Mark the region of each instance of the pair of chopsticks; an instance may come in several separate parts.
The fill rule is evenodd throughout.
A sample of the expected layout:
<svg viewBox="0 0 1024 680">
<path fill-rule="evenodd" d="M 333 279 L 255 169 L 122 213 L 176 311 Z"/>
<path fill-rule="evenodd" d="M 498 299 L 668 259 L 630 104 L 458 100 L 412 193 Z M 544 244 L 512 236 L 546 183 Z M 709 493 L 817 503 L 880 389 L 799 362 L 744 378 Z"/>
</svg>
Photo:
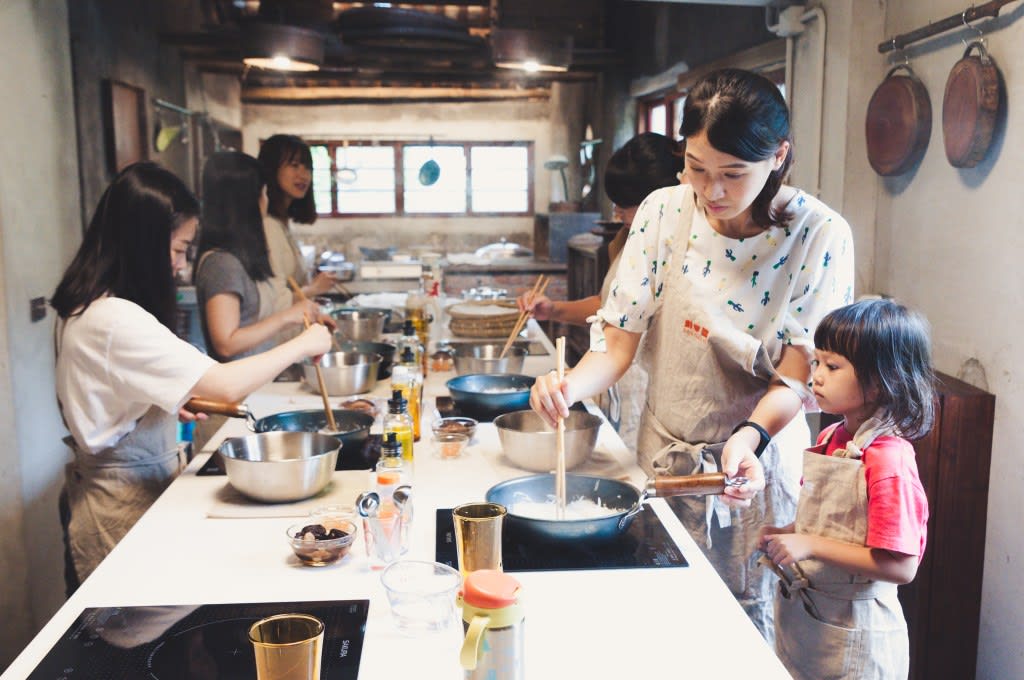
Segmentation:
<svg viewBox="0 0 1024 680">
<path fill-rule="evenodd" d="M 523 310 L 520 314 L 498 358 L 503 359 L 527 321 L 532 314 L 530 310 Z M 530 293 L 529 304 L 533 304 L 537 297 L 543 294 L 550 282 L 550 277 L 542 274 L 538 278 Z"/>
<path fill-rule="evenodd" d="M 331 432 L 338 432 L 338 427 L 333 414 L 333 411 L 330 405 L 325 381 L 323 377 L 321 367 L 319 363 L 313 363 L 316 373 L 321 394 L 328 427 Z M 288 283 L 296 294 L 304 301 L 309 301 L 293 277 L 288 277 Z M 310 328 L 310 320 L 304 315 L 303 319 L 305 328 Z"/>
<path fill-rule="evenodd" d="M 566 473 L 565 450 L 565 419 L 560 415 L 557 420 L 556 441 L 557 460 L 556 467 L 556 519 L 564 519 L 566 504 Z M 563 381 L 565 370 L 565 336 L 556 339 L 557 373 L 559 384 Z"/>
</svg>

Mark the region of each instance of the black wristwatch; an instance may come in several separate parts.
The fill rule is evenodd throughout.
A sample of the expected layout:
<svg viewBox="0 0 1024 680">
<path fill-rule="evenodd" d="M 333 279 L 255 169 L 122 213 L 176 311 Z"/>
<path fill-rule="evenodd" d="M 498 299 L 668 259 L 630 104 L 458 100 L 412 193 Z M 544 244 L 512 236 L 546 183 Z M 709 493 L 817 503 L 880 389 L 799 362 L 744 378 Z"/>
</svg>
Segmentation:
<svg viewBox="0 0 1024 680">
<path fill-rule="evenodd" d="M 771 440 L 771 436 L 764 427 L 752 421 L 747 420 L 742 422 L 736 426 L 732 432 L 734 434 L 745 427 L 750 427 L 754 429 L 758 432 L 760 439 L 758 446 L 754 450 L 755 456 L 759 458 L 767 447 Z"/>
</svg>

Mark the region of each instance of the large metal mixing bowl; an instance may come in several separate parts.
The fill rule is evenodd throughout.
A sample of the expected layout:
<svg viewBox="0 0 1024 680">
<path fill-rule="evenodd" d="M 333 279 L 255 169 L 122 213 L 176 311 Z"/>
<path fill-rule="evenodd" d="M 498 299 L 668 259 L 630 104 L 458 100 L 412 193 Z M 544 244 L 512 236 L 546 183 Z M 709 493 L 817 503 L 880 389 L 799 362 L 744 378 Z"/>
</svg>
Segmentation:
<svg viewBox="0 0 1024 680">
<path fill-rule="evenodd" d="M 383 333 L 384 326 L 388 316 L 385 312 L 378 310 L 343 308 L 331 311 L 330 316 L 337 322 L 337 332 L 341 339 L 357 341 L 378 341 Z"/>
<path fill-rule="evenodd" d="M 375 387 L 382 358 L 381 354 L 361 352 L 342 352 L 325 353 L 320 360 L 320 370 L 328 396 L 346 396 L 364 393 L 370 391 Z M 305 381 L 314 391 L 319 391 L 319 384 L 315 365 L 309 358 L 302 362 Z"/>
<path fill-rule="evenodd" d="M 571 474 L 566 474 L 566 497 L 568 502 L 581 498 L 593 501 L 615 511 L 604 517 L 585 519 L 538 519 L 521 515 L 516 512 L 517 503 L 533 502 L 554 504 L 555 492 L 555 474 L 541 474 L 516 478 L 499 483 L 488 490 L 485 497 L 487 501 L 504 505 L 507 509 L 506 522 L 543 540 L 600 540 L 616 538 L 624 532 L 632 521 L 641 498 L 640 492 L 629 483 L 601 477 Z"/>
<path fill-rule="evenodd" d="M 485 421 L 505 413 L 527 409 L 529 405 L 530 389 L 535 381 L 534 377 L 516 374 L 470 374 L 456 377 L 447 381 L 446 386 L 452 398 L 462 415 Z"/>
<path fill-rule="evenodd" d="M 538 414 L 530 409 L 503 414 L 493 420 L 506 457 L 517 467 L 536 472 L 550 472 L 557 467 L 556 430 L 548 425 Z M 585 461 L 594 450 L 602 421 L 600 417 L 588 412 L 570 411 L 570 415 L 565 420 L 565 461 L 567 469 L 572 469 Z"/>
<path fill-rule="evenodd" d="M 460 343 L 454 345 L 450 351 L 453 357 L 454 367 L 458 375 L 475 374 L 516 374 L 522 372 L 525 358 L 529 352 L 524 348 L 512 346 L 502 358 L 503 343 L 494 344 L 488 343 Z"/>
<path fill-rule="evenodd" d="M 325 488 L 330 481 L 335 468 L 341 443 L 338 438 L 309 432 L 267 432 L 226 439 L 217 449 L 223 460 L 228 478 L 232 486 L 251 499 L 268 503 L 291 502 L 311 497 Z"/>
</svg>

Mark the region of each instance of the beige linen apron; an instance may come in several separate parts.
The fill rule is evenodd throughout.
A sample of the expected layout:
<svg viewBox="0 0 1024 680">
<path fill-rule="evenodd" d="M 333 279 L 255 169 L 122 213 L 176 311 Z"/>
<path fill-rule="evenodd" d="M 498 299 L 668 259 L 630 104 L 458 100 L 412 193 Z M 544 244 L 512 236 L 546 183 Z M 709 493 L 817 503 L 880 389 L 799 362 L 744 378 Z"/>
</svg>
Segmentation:
<svg viewBox="0 0 1024 680">
<path fill-rule="evenodd" d="M 719 308 L 704 301 L 700 291 L 682 273 L 685 249 L 677 251 L 667 267 L 663 302 L 644 337 L 640 356 L 650 381 L 638 438 L 638 461 L 648 473 L 686 474 L 717 471 L 724 444 L 737 424 L 748 418 L 776 374 L 766 349 L 759 340 L 736 328 Z M 675 498 L 669 503 L 765 639 L 772 643 L 772 574 L 758 566 L 755 554 L 759 528 L 766 524 L 787 524 L 794 519 L 798 486 L 797 463 L 786 464 L 781 451 L 801 451 L 810 440 L 807 425 L 802 412 L 770 443 L 761 456 L 767 488 L 753 498 L 750 508 L 732 509 L 715 496 Z M 695 206 L 685 199 L 680 215 L 684 237 L 675 242 L 687 244 Z M 785 441 L 801 442 L 787 449 Z"/>
<path fill-rule="evenodd" d="M 176 414 L 169 414 L 153 405 L 137 423 L 135 428 L 113 446 L 95 454 L 81 451 L 70 436 L 64 439 L 74 453 L 74 460 L 66 466 L 65 490 L 70 510 L 70 521 L 67 528 L 68 545 L 79 582 L 85 580 L 185 466 L 185 456 L 176 443 Z"/>
<path fill-rule="evenodd" d="M 906 623 L 897 595 L 897 584 L 870 580 L 814 559 L 798 561 L 794 576 L 787 570 L 771 564 L 781 577 L 776 600 L 776 652 L 791 674 L 799 680 L 894 680 L 907 678 L 909 670 L 909 644 Z M 847 447 L 830 456 L 824 455 L 828 441 L 804 452 L 804 476 L 795 523 L 795 533 L 817 535 L 864 546 L 867 534 L 867 489 L 861 453 L 878 436 L 891 433 L 873 419 L 862 426 Z"/>
<path fill-rule="evenodd" d="M 94 454 L 80 450 L 71 435 L 62 439 L 72 451 L 74 459 L 65 466 L 65 484 L 61 494 L 61 520 L 65 536 L 66 557 L 74 568 L 77 584 L 83 582 L 187 464 L 185 450 L 177 445 L 177 414 L 170 414 L 152 405 L 136 423 L 135 428 L 124 436 L 113 446 Z M 63 324 L 55 325 L 54 347 L 55 355 L 59 353 Z M 70 592 L 74 585 L 70 575 L 66 575 Z M 63 420 L 63 407 L 58 397 L 58 407 Z"/>
</svg>

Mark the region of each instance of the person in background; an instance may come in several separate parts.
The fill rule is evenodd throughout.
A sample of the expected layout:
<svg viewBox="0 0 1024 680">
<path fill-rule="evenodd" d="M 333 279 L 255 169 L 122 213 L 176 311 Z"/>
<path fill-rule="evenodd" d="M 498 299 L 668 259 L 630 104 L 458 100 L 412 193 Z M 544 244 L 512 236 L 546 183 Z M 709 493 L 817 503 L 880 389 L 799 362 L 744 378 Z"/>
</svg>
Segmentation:
<svg viewBox="0 0 1024 680">
<path fill-rule="evenodd" d="M 312 155 L 309 147 L 299 136 L 276 134 L 263 141 L 258 157 L 267 180 L 268 213 L 263 222 L 273 275 L 266 285 L 275 298 L 274 310 L 280 311 L 290 306 L 298 296 L 289 287 L 288 278 L 292 278 L 298 283 L 306 297 L 313 297 L 330 291 L 337 281 L 331 273 L 321 272 L 311 279 L 291 230 L 290 221 L 312 225 L 317 217 L 312 191 Z"/>
<path fill-rule="evenodd" d="M 935 395 L 928 325 L 922 316 L 891 300 L 865 300 L 836 310 L 825 317 L 815 331 L 814 393 L 822 410 L 844 418 L 819 434 L 817 445 L 804 451 L 803 478 L 795 523 L 763 527 L 760 545 L 767 564 L 781 577 L 775 599 L 777 655 L 797 680 L 837 679 L 906 679 L 910 670 L 907 626 L 897 594 L 897 585 L 912 582 L 925 549 L 929 505 L 920 479 L 911 440 L 925 436 L 933 424 Z"/>
<path fill-rule="evenodd" d="M 239 401 L 292 363 L 330 350 L 330 332 L 317 323 L 294 339 L 267 352 L 229 363 L 219 363 L 173 333 L 177 310 L 174 275 L 184 267 L 196 233 L 200 205 L 178 177 L 152 162 L 131 164 L 117 176 L 103 194 L 76 253 L 50 300 L 59 318 L 55 329 L 56 387 L 59 408 L 71 436 L 64 439 L 73 452 L 60 502 L 66 550 L 66 576 L 69 594 L 86 578 L 182 469 L 185 456 L 176 441 L 176 420 L 194 420 L 182 407 L 192 395 L 220 401 Z"/>
<path fill-rule="evenodd" d="M 272 273 L 263 225 L 267 207 L 266 183 L 258 160 L 241 152 L 219 152 L 211 155 L 205 163 L 202 180 L 202 214 L 197 260 L 194 277 L 207 351 L 217 361 L 227 361 L 261 352 L 273 346 L 276 334 L 288 327 L 302 327 L 305 320 L 319 320 L 331 327 L 334 323 L 321 315 L 315 302 L 299 300 L 283 310 L 274 312 L 271 296 L 262 294 L 257 285 L 271 278 Z"/>
<path fill-rule="evenodd" d="M 555 301 L 542 294 L 532 299 L 528 291 L 516 299 L 520 310 L 529 310 L 538 321 L 550 320 L 577 325 L 586 324 L 597 312 L 608 293 L 619 263 L 619 256 L 641 201 L 658 188 L 678 185 L 684 169 L 682 144 L 658 133 L 646 132 L 635 136 L 612 154 L 605 169 L 604 184 L 606 194 L 613 204 L 613 219 L 623 224 L 608 246 L 609 266 L 600 294 L 578 300 Z M 619 435 L 630 449 L 635 450 L 637 433 L 647 386 L 647 377 L 644 369 L 634 362 L 626 373 L 610 388 L 602 406 L 618 426 Z"/>
<path fill-rule="evenodd" d="M 757 566 L 755 553 L 763 524 L 788 524 L 795 515 L 799 468 L 795 453 L 809 445 L 810 433 L 801 408 L 815 408 L 809 385 L 813 344 L 810 331 L 826 313 L 853 300 L 853 242 L 847 221 L 814 197 L 783 183 L 792 162 L 788 107 L 775 84 L 760 75 L 731 68 L 706 74 L 687 94 L 680 133 L 686 140 L 685 156 L 687 184 L 659 189 L 643 201 L 632 223 L 610 291 L 591 328 L 591 348 L 560 383 L 555 372 L 538 377 L 532 389 L 531 406 L 551 424 L 574 402 L 608 388 L 627 370 L 638 348 L 650 381 L 638 437 L 638 462 L 649 474 L 721 471 L 748 480 L 718 496 L 677 498 L 671 505 L 767 641 L 772 642 L 772 575 Z"/>
</svg>

